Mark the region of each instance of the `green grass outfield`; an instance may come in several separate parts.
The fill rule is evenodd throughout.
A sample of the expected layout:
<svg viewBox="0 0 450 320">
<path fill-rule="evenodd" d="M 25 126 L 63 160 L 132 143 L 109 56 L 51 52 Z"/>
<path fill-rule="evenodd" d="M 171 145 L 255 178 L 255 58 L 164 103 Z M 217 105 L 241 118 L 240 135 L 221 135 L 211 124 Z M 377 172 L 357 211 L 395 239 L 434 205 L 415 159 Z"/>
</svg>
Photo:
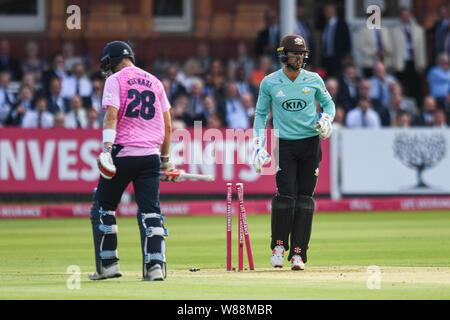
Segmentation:
<svg viewBox="0 0 450 320">
<path fill-rule="evenodd" d="M 137 220 L 133 218 L 119 218 L 118 248 L 123 278 L 94 282 L 88 280 L 87 274 L 94 270 L 93 243 L 89 219 L 0 220 L 0 299 L 215 299 L 428 299 L 450 299 L 450 212 L 400 212 L 396 213 L 381 213 L 319 214 L 315 215 L 306 271 L 291 271 L 287 262 L 285 268 L 276 270 L 270 268 L 269 258 L 270 215 L 247 216 L 256 267 L 255 271 L 225 272 L 225 217 L 169 217 L 165 223 L 170 232 L 167 241 L 168 276 L 165 282 L 142 282 L 140 246 Z M 70 265 L 78 265 L 81 271 L 80 289 L 68 290 L 67 281 L 69 276 L 66 272 Z M 367 266 L 377 265 L 381 272 L 380 289 L 369 289 L 366 284 L 371 274 L 367 272 Z M 237 222 L 235 217 L 233 224 L 233 266 L 237 265 Z M 189 268 L 200 268 L 200 272 L 190 272 Z"/>
</svg>

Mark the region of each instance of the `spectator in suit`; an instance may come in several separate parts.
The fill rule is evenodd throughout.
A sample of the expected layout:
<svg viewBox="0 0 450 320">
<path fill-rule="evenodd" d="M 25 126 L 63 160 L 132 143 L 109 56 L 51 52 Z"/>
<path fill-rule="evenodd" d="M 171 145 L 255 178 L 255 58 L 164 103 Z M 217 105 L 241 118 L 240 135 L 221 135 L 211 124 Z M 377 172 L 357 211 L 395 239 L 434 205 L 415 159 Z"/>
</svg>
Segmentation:
<svg viewBox="0 0 450 320">
<path fill-rule="evenodd" d="M 427 32 L 431 37 L 433 41 L 432 44 L 432 51 L 431 64 L 435 64 L 437 56 L 445 51 L 445 44 L 449 29 L 449 19 L 450 19 L 447 5 L 443 4 L 439 6 L 437 11 L 438 19 L 431 29 Z"/>
<path fill-rule="evenodd" d="M 186 112 L 189 102 L 189 97 L 184 94 L 180 94 L 174 101 L 172 105 L 171 112 L 172 119 L 183 123 L 185 127 L 189 127 L 193 125 L 194 119 Z"/>
<path fill-rule="evenodd" d="M 203 113 L 204 109 L 202 97 L 203 93 L 203 81 L 199 78 L 195 78 L 192 82 L 190 90 L 190 97 L 188 106 L 186 110 L 186 111 L 194 120 L 196 119 Z"/>
<path fill-rule="evenodd" d="M 448 56 L 450 56 L 450 32 L 448 32 L 446 37 L 445 44 L 444 52 L 447 53 Z"/>
<path fill-rule="evenodd" d="M 62 80 L 62 93 L 63 97 L 70 100 L 73 96 L 77 95 L 83 98 L 89 98 L 92 93 L 92 85 L 91 81 L 87 76 L 85 72 L 85 66 L 81 63 L 76 63 L 73 68 L 72 76 L 67 77 Z"/>
<path fill-rule="evenodd" d="M 36 84 L 35 74 L 30 72 L 24 74 L 22 80 L 21 85 L 26 85 L 30 87 L 33 93 L 33 95 L 40 90 L 38 84 Z"/>
<path fill-rule="evenodd" d="M 344 128 L 345 126 L 346 111 L 345 111 L 343 107 L 336 107 L 335 115 L 333 123 L 333 129 L 337 129 Z"/>
<path fill-rule="evenodd" d="M 401 110 L 403 110 L 407 112 L 413 116 L 414 118 L 418 114 L 419 110 L 418 110 L 416 102 L 414 98 L 404 96 L 403 91 L 401 84 L 397 82 L 394 82 L 390 84 L 390 89 L 391 95 L 397 95 L 399 96 L 401 100 L 400 104 Z"/>
<path fill-rule="evenodd" d="M 177 66 L 176 65 L 172 65 L 168 68 L 167 73 L 167 78 L 170 82 L 170 87 L 168 91 L 166 93 L 169 100 L 172 103 L 178 95 L 185 94 L 186 94 L 186 89 L 177 78 L 178 70 Z"/>
<path fill-rule="evenodd" d="M 256 109 L 255 101 L 254 96 L 250 93 L 244 93 L 240 95 L 241 99 L 241 103 L 245 110 L 249 119 L 250 128 L 251 127 L 253 127 L 254 118 Z"/>
<path fill-rule="evenodd" d="M 53 114 L 47 111 L 47 101 L 46 97 L 42 95 L 37 97 L 32 105 L 34 106 L 33 110 L 30 110 L 24 115 L 21 127 L 24 128 L 52 128 L 54 125 L 54 118 Z"/>
<path fill-rule="evenodd" d="M 398 127 L 407 128 L 411 127 L 412 121 L 411 115 L 408 112 L 404 111 L 400 111 L 398 118 L 399 119 L 398 123 Z"/>
<path fill-rule="evenodd" d="M 236 80 L 236 65 L 232 63 L 228 62 L 226 66 L 226 70 L 225 72 L 226 78 L 228 82 L 235 82 Z"/>
<path fill-rule="evenodd" d="M 381 128 L 381 122 L 378 113 L 372 108 L 370 100 L 366 98 L 360 98 L 357 107 L 351 110 L 347 113 L 346 120 L 346 126 L 349 128 Z"/>
<path fill-rule="evenodd" d="M 212 77 L 224 76 L 224 71 L 223 64 L 221 60 L 217 58 L 215 58 L 211 63 L 210 74 L 211 72 Z"/>
<path fill-rule="evenodd" d="M 334 101 L 336 101 L 336 104 L 339 104 L 338 99 L 339 92 L 340 90 L 339 83 L 337 79 L 333 77 L 329 77 L 325 82 L 325 85 L 328 92 L 333 100 Z"/>
<path fill-rule="evenodd" d="M 395 77 L 387 73 L 384 64 L 380 61 L 374 65 L 373 71 L 373 75 L 370 79 L 371 92 L 370 93 L 370 98 L 376 101 L 376 105 L 381 107 L 388 108 L 389 103 L 390 99 L 390 85 L 396 81 Z"/>
<path fill-rule="evenodd" d="M 56 53 L 53 59 L 52 68 L 51 68 L 43 73 L 42 84 L 42 86 L 45 94 L 49 92 L 50 82 L 51 82 L 53 78 L 59 78 L 61 81 L 68 76 L 68 74 L 65 70 L 65 66 L 64 59 L 62 53 Z"/>
<path fill-rule="evenodd" d="M 73 71 L 76 64 L 84 64 L 84 60 L 82 56 L 77 56 L 75 52 L 75 48 L 73 43 L 69 41 L 68 41 L 63 44 L 62 49 L 62 53 L 64 58 L 65 64 L 65 70 L 68 71 L 72 72 Z"/>
<path fill-rule="evenodd" d="M 166 96 L 168 96 L 170 91 L 171 81 L 167 78 L 163 78 L 162 80 L 161 78 L 161 82 L 163 86 L 164 90 L 166 94 Z"/>
<path fill-rule="evenodd" d="M 304 38 L 309 50 L 314 53 L 314 49 L 312 36 L 311 29 L 309 25 L 306 20 L 306 13 L 304 5 L 300 3 L 297 4 L 296 13 L 296 19 L 294 29 L 294 34 L 300 35 Z M 313 62 L 313 58 L 311 55 L 308 59 L 308 64 L 312 64 Z"/>
<path fill-rule="evenodd" d="M 47 96 L 48 110 L 50 113 L 54 114 L 58 112 L 64 112 L 68 111 L 66 105 L 66 101 L 63 97 L 61 93 L 61 79 L 57 77 L 54 77 L 50 82 L 49 91 Z"/>
<path fill-rule="evenodd" d="M 207 127 L 210 128 L 214 128 L 219 129 L 223 127 L 223 125 L 222 121 L 220 117 L 217 113 L 213 113 L 215 114 L 211 114 L 207 119 Z"/>
<path fill-rule="evenodd" d="M 183 70 L 179 71 L 176 77 L 177 81 L 188 91 L 189 91 L 193 81 L 201 76 L 200 71 L 200 64 L 197 60 L 193 58 L 189 58 L 185 63 L 183 67 Z"/>
<path fill-rule="evenodd" d="M 253 88 L 250 85 L 247 80 L 246 75 L 245 68 L 243 67 L 238 67 L 236 70 L 236 77 L 235 75 L 236 80 L 236 84 L 240 95 L 247 93 L 250 93 L 254 95 L 257 94 Z"/>
<path fill-rule="evenodd" d="M 364 76 L 368 78 L 372 76 L 372 68 L 377 61 L 382 61 L 388 70 L 392 67 L 393 57 L 393 45 L 390 34 L 388 29 L 385 27 L 370 29 L 363 25 L 357 34 L 357 49 L 360 55 L 360 67 L 362 68 Z"/>
<path fill-rule="evenodd" d="M 245 41 L 240 41 L 237 46 L 237 56 L 235 60 L 233 60 L 233 62 L 236 66 L 238 70 L 242 68 L 243 68 L 245 73 L 244 75 L 245 79 L 248 79 L 254 67 L 254 60 L 248 53 L 247 45 Z"/>
<path fill-rule="evenodd" d="M 349 65 L 344 68 L 343 75 L 339 80 L 339 85 L 338 83 L 339 91 L 337 97 L 337 103 L 343 107 L 345 111 L 348 111 L 356 106 L 358 98 L 358 80 L 357 71 L 354 65 Z"/>
<path fill-rule="evenodd" d="M 450 91 L 450 73 L 449 56 L 445 53 L 441 53 L 437 59 L 437 65 L 431 68 L 428 73 L 428 81 L 430 93 L 437 101 L 439 107 L 445 110 L 445 103 L 446 97 Z"/>
<path fill-rule="evenodd" d="M 397 77 L 405 90 L 405 95 L 414 97 L 418 105 L 422 104 L 424 90 L 423 89 L 423 77 L 426 64 L 426 41 L 424 28 L 418 24 L 412 16 L 409 8 L 401 8 L 400 24 L 395 27 L 391 30 L 392 38 L 394 45 L 393 68 Z"/>
<path fill-rule="evenodd" d="M 105 82 L 103 78 L 97 77 L 93 77 L 92 80 L 92 93 L 89 100 L 87 104 L 97 111 L 98 120 L 101 126 L 103 124 L 103 120 L 106 112 L 102 109 L 102 100 L 104 84 Z"/>
<path fill-rule="evenodd" d="M 9 113 L 10 113 L 11 109 L 15 102 L 15 97 L 13 93 L 8 89 L 11 77 L 9 72 L 6 70 L 0 71 L 0 126 L 4 123 L 7 118 Z"/>
<path fill-rule="evenodd" d="M 236 83 L 231 82 L 227 84 L 226 89 L 226 96 L 224 102 L 224 107 L 226 114 L 226 120 L 228 128 L 237 129 L 245 129 L 249 128 L 249 118 L 247 113 L 242 104 L 240 99 L 239 94 Z"/>
<path fill-rule="evenodd" d="M 326 21 L 325 27 L 322 33 L 321 45 L 322 60 L 322 64 L 326 71 L 327 77 L 332 76 L 340 76 L 342 60 L 351 52 L 351 41 L 348 27 L 345 21 L 337 17 L 337 13 L 335 5 L 331 4 L 327 4 L 324 8 L 324 13 Z"/>
<path fill-rule="evenodd" d="M 30 73 L 34 74 L 35 79 L 38 83 L 42 80 L 42 76 L 43 72 L 47 69 L 47 62 L 39 56 L 39 47 L 37 43 L 33 41 L 29 41 L 25 47 L 26 59 L 22 61 L 22 71 L 25 73 Z"/>
<path fill-rule="evenodd" d="M 70 111 L 66 114 L 65 119 L 65 127 L 70 129 L 85 128 L 87 127 L 87 113 L 83 106 L 82 98 L 78 95 L 74 95 L 70 100 Z"/>
<path fill-rule="evenodd" d="M 371 90 L 371 83 L 369 79 L 361 79 L 358 86 L 358 100 L 361 98 L 366 98 L 370 100 L 371 104 L 374 108 L 377 107 L 377 101 L 372 99 L 370 96 Z"/>
<path fill-rule="evenodd" d="M 65 128 L 65 116 L 64 112 L 61 112 L 61 111 L 54 114 L 54 127 L 52 128 Z"/>
<path fill-rule="evenodd" d="M 170 58 L 170 50 L 167 46 L 163 46 L 156 57 L 151 64 L 151 67 L 149 68 L 154 75 L 160 79 L 165 76 L 169 68 L 169 67 L 173 65 L 173 63 Z M 134 48 L 134 52 L 138 52 L 135 50 Z"/>
<path fill-rule="evenodd" d="M 435 117 L 434 126 L 436 127 L 443 128 L 448 128 L 446 115 L 443 109 L 437 109 L 435 112 L 434 119 Z"/>
<path fill-rule="evenodd" d="M 217 101 L 221 101 L 225 98 L 226 90 L 226 85 L 225 78 L 222 76 L 215 76 L 217 77 L 213 77 L 212 82 L 213 80 L 213 94 L 216 100 Z M 224 118 L 222 118 L 222 121 L 224 121 Z"/>
<path fill-rule="evenodd" d="M 99 115 L 98 111 L 94 108 L 93 107 L 89 107 L 87 110 L 87 124 L 86 128 L 89 129 L 100 129 L 101 127 L 99 120 Z"/>
<path fill-rule="evenodd" d="M 209 72 L 205 74 L 203 78 L 204 82 L 204 88 L 203 90 L 204 94 L 209 94 L 214 95 L 214 86 L 213 77 L 211 73 Z"/>
<path fill-rule="evenodd" d="M 280 34 L 279 19 L 277 11 L 270 9 L 266 12 L 265 21 L 266 19 L 266 25 L 265 29 L 259 32 L 256 39 L 254 49 L 255 47 L 255 55 L 258 57 L 263 55 L 267 55 L 272 58 L 272 62 L 277 63 L 279 62 L 276 50 L 280 43 Z"/>
<path fill-rule="evenodd" d="M 10 74 L 10 79 L 14 81 L 20 81 L 22 77 L 22 71 L 20 63 L 16 59 L 10 55 L 10 43 L 7 39 L 0 40 L 0 71 L 6 71 Z"/>
<path fill-rule="evenodd" d="M 396 127 L 400 125 L 400 118 L 403 112 L 407 112 L 404 108 L 403 110 L 402 101 L 402 96 L 398 93 L 394 93 L 391 95 L 389 107 L 388 111 L 389 121 L 388 125 L 391 126 Z"/>
<path fill-rule="evenodd" d="M 216 113 L 216 102 L 213 96 L 209 94 L 208 95 L 204 95 L 202 98 L 202 102 L 203 108 L 202 112 L 196 115 L 195 121 L 201 121 L 202 125 L 203 126 L 207 126 L 207 120 L 211 115 Z"/>
<path fill-rule="evenodd" d="M 33 92 L 31 87 L 23 83 L 19 91 L 19 95 L 17 100 L 12 107 L 8 116 L 6 120 L 5 125 L 10 126 L 21 126 L 22 124 L 23 118 L 26 113 L 32 109 Z"/>
<path fill-rule="evenodd" d="M 436 104 L 436 100 L 431 96 L 426 96 L 423 105 L 419 114 L 414 120 L 413 122 L 415 126 L 431 126 L 434 124 L 435 120 L 435 113 L 437 109 Z"/>
<path fill-rule="evenodd" d="M 209 44 L 206 42 L 200 42 L 197 46 L 196 50 L 196 54 L 195 58 L 198 62 L 200 66 L 200 74 L 203 74 L 209 71 L 212 59 L 211 57 Z"/>
</svg>

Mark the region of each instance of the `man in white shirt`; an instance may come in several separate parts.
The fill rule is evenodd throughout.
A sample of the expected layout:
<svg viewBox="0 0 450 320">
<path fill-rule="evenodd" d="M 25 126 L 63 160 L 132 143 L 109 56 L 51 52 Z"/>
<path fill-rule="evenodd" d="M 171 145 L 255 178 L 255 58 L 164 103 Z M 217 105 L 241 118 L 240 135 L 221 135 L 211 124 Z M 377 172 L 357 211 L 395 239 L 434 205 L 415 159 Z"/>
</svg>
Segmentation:
<svg viewBox="0 0 450 320">
<path fill-rule="evenodd" d="M 249 117 L 241 102 L 236 84 L 234 83 L 229 83 L 227 86 L 225 101 L 226 119 L 229 128 L 236 129 L 245 129 L 249 128 Z"/>
<path fill-rule="evenodd" d="M 74 95 L 78 95 L 85 98 L 90 96 L 92 92 L 92 84 L 89 78 L 85 74 L 85 69 L 83 63 L 76 63 L 74 66 L 72 75 L 63 79 L 62 84 L 62 93 L 63 97 L 69 99 L 73 97 Z"/>
<path fill-rule="evenodd" d="M 70 112 L 66 114 L 65 119 L 65 127 L 68 128 L 74 129 L 79 128 L 86 128 L 88 123 L 87 118 L 87 114 L 85 109 L 83 109 L 81 96 L 75 95 L 70 101 Z"/>
<path fill-rule="evenodd" d="M 22 123 L 22 128 L 52 128 L 54 125 L 54 118 L 52 114 L 47 111 L 47 100 L 45 96 L 41 96 L 35 99 L 34 110 L 29 110 L 24 116 Z"/>
<path fill-rule="evenodd" d="M 379 105 L 385 108 L 388 108 L 390 100 L 390 95 L 391 95 L 389 86 L 397 80 L 391 75 L 387 73 L 385 67 L 383 63 L 379 61 L 374 65 L 373 72 L 374 75 L 370 78 L 370 83 L 371 87 L 370 96 L 371 99 L 376 100 Z"/>
<path fill-rule="evenodd" d="M 98 119 L 98 111 L 92 107 L 89 107 L 87 111 L 87 129 L 99 129 L 101 128 L 100 123 Z"/>
<path fill-rule="evenodd" d="M 427 48 L 425 29 L 416 22 L 409 9 L 404 7 L 400 11 L 400 23 L 394 27 L 390 31 L 394 48 L 393 53 L 393 67 L 397 77 L 403 85 L 406 95 L 414 97 L 418 105 L 422 104 L 424 92 L 424 83 L 423 79 L 424 71 L 427 66 L 426 48 Z"/>
<path fill-rule="evenodd" d="M 360 98 L 358 102 L 358 106 L 355 108 L 349 111 L 346 117 L 346 127 L 351 128 L 381 128 L 381 123 L 380 118 L 378 114 L 371 106 L 370 100 L 366 98 Z"/>
</svg>

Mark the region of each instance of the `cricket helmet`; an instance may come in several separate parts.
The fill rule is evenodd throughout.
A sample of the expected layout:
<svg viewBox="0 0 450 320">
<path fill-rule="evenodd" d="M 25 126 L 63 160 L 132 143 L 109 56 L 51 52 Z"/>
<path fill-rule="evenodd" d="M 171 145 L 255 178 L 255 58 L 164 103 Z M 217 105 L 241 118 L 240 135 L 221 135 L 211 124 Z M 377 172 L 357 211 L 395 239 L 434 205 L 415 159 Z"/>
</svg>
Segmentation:
<svg viewBox="0 0 450 320">
<path fill-rule="evenodd" d="M 134 65 L 135 61 L 134 54 L 132 48 L 126 42 L 120 41 L 114 41 L 109 43 L 104 47 L 101 60 L 101 68 L 102 72 L 106 77 L 114 73 L 114 69 L 125 57 L 130 58 Z"/>
<path fill-rule="evenodd" d="M 306 60 L 309 56 L 309 50 L 307 47 L 306 42 L 302 36 L 294 34 L 291 34 L 284 37 L 281 41 L 280 46 L 277 50 L 278 55 L 282 63 L 287 63 L 289 58 L 298 58 L 297 56 L 289 55 L 288 52 L 299 52 L 304 53 L 303 60 L 303 68 L 306 64 Z"/>
</svg>

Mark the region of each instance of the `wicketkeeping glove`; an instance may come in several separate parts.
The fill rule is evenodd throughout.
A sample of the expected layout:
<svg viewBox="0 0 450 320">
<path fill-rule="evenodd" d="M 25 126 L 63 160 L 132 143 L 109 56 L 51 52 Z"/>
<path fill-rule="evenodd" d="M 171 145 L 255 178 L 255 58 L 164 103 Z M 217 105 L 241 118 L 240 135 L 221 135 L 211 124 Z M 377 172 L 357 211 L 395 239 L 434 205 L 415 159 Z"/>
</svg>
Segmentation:
<svg viewBox="0 0 450 320">
<path fill-rule="evenodd" d="M 253 165 L 257 173 L 261 173 L 262 167 L 266 164 L 270 163 L 271 159 L 270 155 L 268 153 L 265 148 L 266 142 L 266 138 L 264 137 L 256 137 L 253 141 L 252 161 L 252 165 Z"/>
<path fill-rule="evenodd" d="M 319 116 L 319 120 L 315 123 L 314 128 L 319 132 L 319 136 L 323 139 L 326 139 L 330 137 L 332 133 L 332 123 L 333 119 L 329 114 L 325 113 L 320 113 Z"/>
<path fill-rule="evenodd" d="M 111 154 L 111 148 L 105 148 L 102 153 L 98 156 L 97 163 L 100 173 L 101 176 L 106 179 L 112 179 L 116 173 L 116 168 L 113 162 Z"/>
</svg>

